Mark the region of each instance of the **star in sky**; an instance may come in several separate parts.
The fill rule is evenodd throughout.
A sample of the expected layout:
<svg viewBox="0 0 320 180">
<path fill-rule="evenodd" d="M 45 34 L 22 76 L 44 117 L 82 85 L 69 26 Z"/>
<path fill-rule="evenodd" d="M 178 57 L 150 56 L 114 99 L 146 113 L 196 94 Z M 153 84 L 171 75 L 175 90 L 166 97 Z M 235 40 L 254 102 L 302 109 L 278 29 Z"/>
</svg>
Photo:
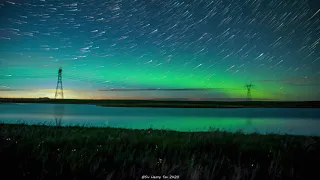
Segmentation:
<svg viewBox="0 0 320 180">
<path fill-rule="evenodd" d="M 205 99 L 228 99 L 233 100 L 246 98 L 245 84 L 251 83 L 255 85 L 252 95 L 254 99 L 283 100 L 320 100 L 320 80 L 320 24 L 319 1 L 297 0 L 288 1 L 284 0 L 241 0 L 237 1 L 229 0 L 113 0 L 106 1 L 98 0 L 80 0 L 76 1 L 54 0 L 32 0 L 28 1 L 16 0 L 0 0 L 0 75 L 1 97 L 35 97 L 44 96 L 53 97 L 57 80 L 57 69 L 63 67 L 63 83 L 66 98 L 129 98 L 148 99 L 152 98 Z M 98 91 L 111 88 L 122 89 L 149 89 L 162 88 L 189 89 L 178 91 L 153 90 L 149 91 Z M 192 88 L 209 89 L 204 91 L 192 90 Z"/>
</svg>

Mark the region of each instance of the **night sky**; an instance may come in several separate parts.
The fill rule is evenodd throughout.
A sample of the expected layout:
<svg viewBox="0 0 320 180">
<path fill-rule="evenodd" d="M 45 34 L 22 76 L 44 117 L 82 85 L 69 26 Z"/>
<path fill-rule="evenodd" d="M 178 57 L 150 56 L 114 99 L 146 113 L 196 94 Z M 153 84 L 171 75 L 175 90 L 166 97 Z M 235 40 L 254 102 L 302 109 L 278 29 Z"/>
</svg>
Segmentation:
<svg viewBox="0 0 320 180">
<path fill-rule="evenodd" d="M 114 98 L 118 99 L 129 98 L 139 99 L 162 98 L 213 100 L 239 100 L 246 98 L 247 92 L 244 85 L 252 83 L 254 86 L 251 93 L 254 100 L 320 100 L 320 1 L 296 0 L 102 0 L 81 0 L 77 1 L 59 0 L 0 0 L 0 97 L 48 97 L 53 98 L 57 82 L 58 68 L 63 67 L 62 78 L 65 98 Z M 111 88 L 136 89 L 161 88 L 155 91 L 98 91 Z M 183 89 L 176 92 L 162 89 L 171 89 Z M 196 91 L 191 88 L 203 89 Z"/>
</svg>

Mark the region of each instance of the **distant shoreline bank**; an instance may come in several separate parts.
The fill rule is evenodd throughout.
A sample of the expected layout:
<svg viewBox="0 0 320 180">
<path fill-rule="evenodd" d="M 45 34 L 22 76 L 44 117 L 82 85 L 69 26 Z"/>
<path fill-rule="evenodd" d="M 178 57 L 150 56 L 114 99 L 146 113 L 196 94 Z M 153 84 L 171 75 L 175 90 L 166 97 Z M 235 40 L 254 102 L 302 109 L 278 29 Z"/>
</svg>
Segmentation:
<svg viewBox="0 0 320 180">
<path fill-rule="evenodd" d="M 285 101 L 287 102 L 279 101 L 179 101 L 157 100 L 91 100 L 69 99 L 34 99 L 28 98 L 24 99 L 0 98 L 0 104 L 7 103 L 35 103 L 58 104 L 87 104 L 108 107 L 139 107 L 162 108 L 320 108 L 320 101 Z"/>
</svg>

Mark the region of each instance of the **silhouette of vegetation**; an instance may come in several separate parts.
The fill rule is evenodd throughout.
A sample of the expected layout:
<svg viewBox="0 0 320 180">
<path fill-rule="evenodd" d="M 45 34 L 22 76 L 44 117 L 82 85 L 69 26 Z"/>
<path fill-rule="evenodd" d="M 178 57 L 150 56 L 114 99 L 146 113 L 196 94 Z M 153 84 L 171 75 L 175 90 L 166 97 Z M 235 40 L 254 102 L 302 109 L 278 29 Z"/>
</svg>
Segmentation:
<svg viewBox="0 0 320 180">
<path fill-rule="evenodd" d="M 177 175 L 181 179 L 199 179 L 203 180 L 222 179 L 256 179 L 260 180 L 269 179 L 311 179 L 319 173 L 316 165 L 320 160 L 319 154 L 320 146 L 319 137 L 313 137 L 269 134 L 267 135 L 235 133 L 231 133 L 212 129 L 208 132 L 180 132 L 165 130 L 155 130 L 151 129 L 139 130 L 112 128 L 64 127 L 52 127 L 41 125 L 13 125 L 3 124 L 0 129 L 1 141 L 0 151 L 1 175 L 13 179 L 118 179 L 140 179 L 144 175 Z"/>
</svg>

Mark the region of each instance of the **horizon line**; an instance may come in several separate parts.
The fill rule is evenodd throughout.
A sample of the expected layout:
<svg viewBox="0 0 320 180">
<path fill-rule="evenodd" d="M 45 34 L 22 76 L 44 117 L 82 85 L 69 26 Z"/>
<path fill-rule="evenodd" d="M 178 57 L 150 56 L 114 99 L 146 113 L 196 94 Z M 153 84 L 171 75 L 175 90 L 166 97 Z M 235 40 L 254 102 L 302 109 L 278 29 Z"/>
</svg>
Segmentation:
<svg viewBox="0 0 320 180">
<path fill-rule="evenodd" d="M 134 101 L 160 101 L 205 101 L 218 101 L 216 102 L 223 101 L 239 101 L 244 102 L 242 101 L 251 102 L 265 101 L 282 102 L 316 102 L 320 101 L 320 100 L 287 100 L 269 99 L 259 98 L 248 100 L 245 98 L 210 98 L 206 99 L 202 98 L 144 98 L 146 99 L 140 98 L 142 99 L 136 98 L 87 98 L 83 99 L 71 98 L 72 99 L 65 98 L 63 99 L 59 98 L 39 97 L 18 97 L 20 98 L 14 97 L 0 97 L 0 99 L 38 99 L 57 100 L 106 100 L 117 101 L 117 100 L 121 101 L 125 100 Z"/>
</svg>

